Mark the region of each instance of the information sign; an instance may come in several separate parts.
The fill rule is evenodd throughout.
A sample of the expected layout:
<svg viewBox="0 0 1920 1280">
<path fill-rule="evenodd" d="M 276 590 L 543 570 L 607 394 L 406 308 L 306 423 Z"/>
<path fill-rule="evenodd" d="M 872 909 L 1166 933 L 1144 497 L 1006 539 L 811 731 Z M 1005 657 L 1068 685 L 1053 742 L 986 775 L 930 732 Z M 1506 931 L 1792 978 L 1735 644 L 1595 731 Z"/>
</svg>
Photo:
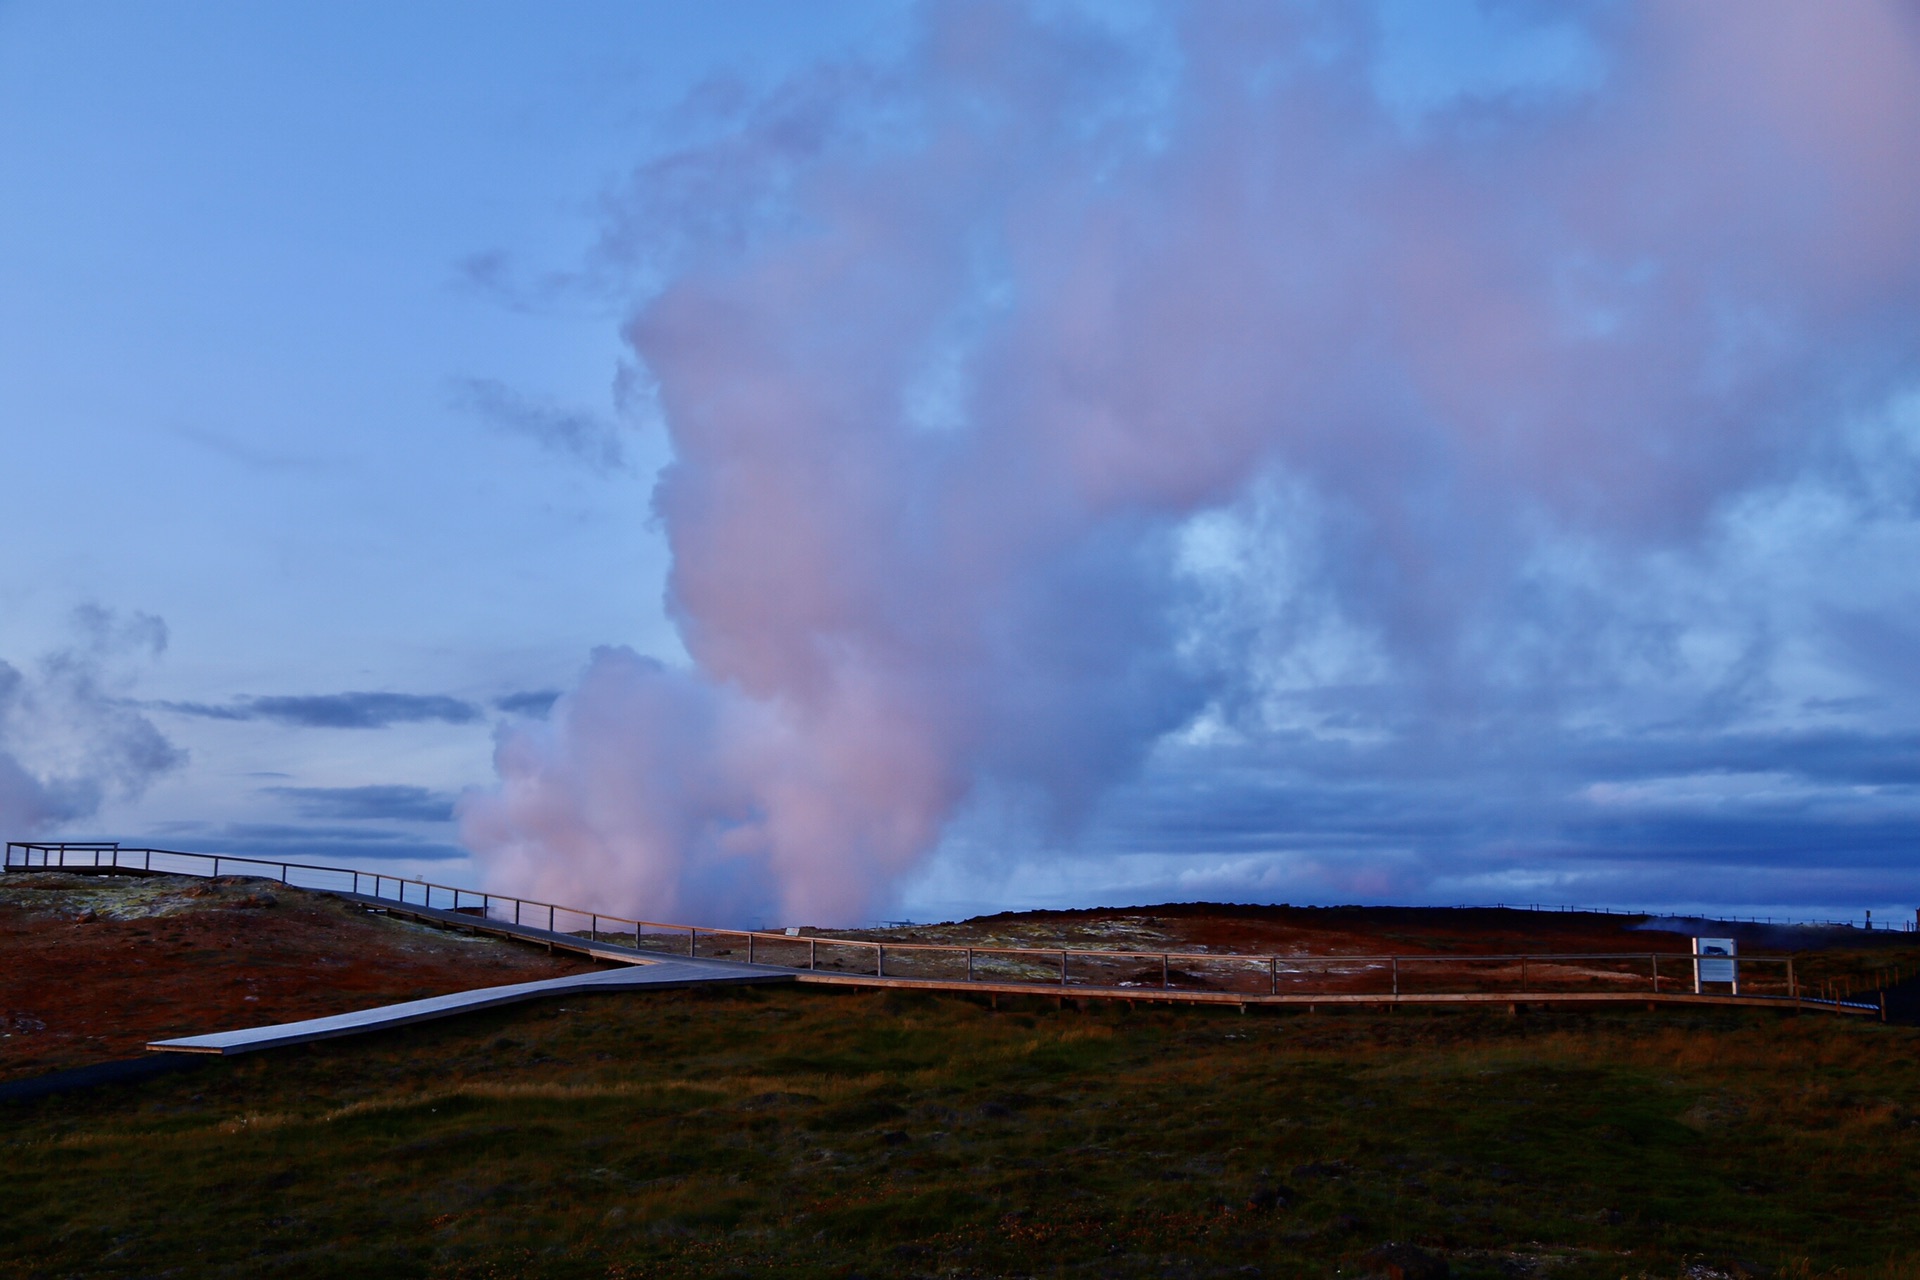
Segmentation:
<svg viewBox="0 0 1920 1280">
<path fill-rule="evenodd" d="M 1709 982 L 1734 984 L 1736 994 L 1738 989 L 1737 962 L 1734 958 L 1737 952 L 1736 941 L 1731 938 L 1694 937 L 1693 944 L 1695 975 L 1695 992 L 1699 992 L 1701 983 Z"/>
</svg>

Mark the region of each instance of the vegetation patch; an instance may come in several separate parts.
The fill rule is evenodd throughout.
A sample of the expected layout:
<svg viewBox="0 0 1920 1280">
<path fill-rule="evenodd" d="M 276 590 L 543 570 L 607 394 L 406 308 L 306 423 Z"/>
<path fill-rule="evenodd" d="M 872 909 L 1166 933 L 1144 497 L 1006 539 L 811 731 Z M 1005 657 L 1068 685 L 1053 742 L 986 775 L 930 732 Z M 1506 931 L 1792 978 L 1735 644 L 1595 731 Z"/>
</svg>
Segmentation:
<svg viewBox="0 0 1920 1280">
<path fill-rule="evenodd" d="M 5 1107 L 0 1270 L 16 1275 L 387 1276 L 1128 1276 L 1446 1274 L 1458 1277 L 1906 1276 L 1915 1238 L 1906 1213 L 1920 1187 L 1920 1089 L 1911 1070 L 1920 1035 L 1907 1028 L 1815 1015 L 1471 1012 L 1290 1014 L 984 1002 L 789 988 L 609 996 L 501 1010 L 366 1038 L 210 1063 L 196 1072 Z"/>
</svg>

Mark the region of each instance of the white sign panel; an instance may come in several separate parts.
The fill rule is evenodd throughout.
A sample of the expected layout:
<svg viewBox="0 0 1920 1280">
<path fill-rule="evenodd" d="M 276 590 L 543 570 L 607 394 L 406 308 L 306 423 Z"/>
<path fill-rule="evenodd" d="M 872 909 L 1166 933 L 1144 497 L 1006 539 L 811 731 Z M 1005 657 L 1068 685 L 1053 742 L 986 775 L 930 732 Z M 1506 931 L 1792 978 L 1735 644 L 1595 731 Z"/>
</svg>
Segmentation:
<svg viewBox="0 0 1920 1280">
<path fill-rule="evenodd" d="M 1736 941 L 1731 938 L 1695 937 L 1694 942 L 1696 991 L 1700 982 L 1737 983 Z"/>
</svg>

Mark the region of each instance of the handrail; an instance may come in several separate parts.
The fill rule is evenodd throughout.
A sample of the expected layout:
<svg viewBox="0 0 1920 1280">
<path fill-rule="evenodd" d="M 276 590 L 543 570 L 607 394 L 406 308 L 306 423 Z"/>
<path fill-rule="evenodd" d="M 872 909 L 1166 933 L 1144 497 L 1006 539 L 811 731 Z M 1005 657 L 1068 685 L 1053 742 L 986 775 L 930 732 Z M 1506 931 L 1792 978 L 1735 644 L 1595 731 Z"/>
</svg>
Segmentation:
<svg viewBox="0 0 1920 1280">
<path fill-rule="evenodd" d="M 1530 964 L 1607 961 L 1649 966 L 1635 980 L 1651 979 L 1653 993 L 1672 992 L 1688 981 L 1679 970 L 1661 974 L 1660 960 L 1692 962 L 1693 955 L 1676 951 L 1529 953 L 1322 954 L 1317 955 L 904 942 L 823 934 L 714 927 L 630 918 L 543 901 L 351 868 L 236 855 L 122 846 L 116 842 L 58 842 L 8 841 L 3 866 L 7 869 L 87 867 L 155 872 L 154 860 L 189 860 L 212 866 L 205 874 L 219 876 L 223 866 L 269 867 L 289 886 L 352 894 L 367 900 L 434 909 L 435 890 L 450 897 L 441 910 L 479 915 L 504 927 L 511 906 L 511 925 L 522 933 L 539 930 L 542 911 L 548 936 L 559 937 L 562 914 L 587 925 L 586 938 L 597 943 L 604 934 L 625 935 L 625 929 L 608 930 L 603 925 L 632 925 L 634 950 L 643 952 L 646 934 L 686 934 L 686 955 L 695 956 L 701 939 L 745 939 L 748 963 L 770 963 L 754 956 L 756 942 L 808 947 L 806 970 L 817 972 L 820 947 L 872 949 L 875 978 L 886 978 L 887 953 L 936 953 L 965 961 L 966 981 L 973 982 L 982 959 L 1042 959 L 1059 970 L 1058 979 L 1022 984 L 1045 990 L 1071 986 L 1070 961 L 1159 961 L 1161 987 L 1171 990 L 1175 965 L 1233 964 L 1266 970 L 1272 995 L 1280 992 L 1280 976 L 1341 967 L 1390 970 L 1393 997 L 1400 998 L 1402 965 L 1519 963 L 1523 985 Z M 1809 996 L 1796 979 L 1792 956 L 1742 955 L 1740 964 L 1784 966 L 1785 1000 L 1834 1008 L 1849 1007 L 1843 999 Z M 295 871 L 339 878 L 333 886 L 296 883 Z M 408 886 L 420 889 L 419 902 L 409 900 Z"/>
</svg>

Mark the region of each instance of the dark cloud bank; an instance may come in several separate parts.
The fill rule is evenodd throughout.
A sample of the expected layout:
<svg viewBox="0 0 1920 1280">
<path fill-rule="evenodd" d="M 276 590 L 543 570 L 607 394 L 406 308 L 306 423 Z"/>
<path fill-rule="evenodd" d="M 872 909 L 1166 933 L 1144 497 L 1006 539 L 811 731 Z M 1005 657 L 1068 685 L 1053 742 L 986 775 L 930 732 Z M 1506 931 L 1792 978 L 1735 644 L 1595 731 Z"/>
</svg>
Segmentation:
<svg viewBox="0 0 1920 1280">
<path fill-rule="evenodd" d="M 693 665 L 679 670 L 609 647 L 544 723 L 502 734 L 498 786 L 462 801 L 462 835 L 502 885 L 662 914 L 851 919 L 878 909 L 935 849 L 979 878 L 1047 873 L 1062 900 L 1129 883 L 1270 898 L 1792 900 L 1914 895 L 1920 616 L 1920 55 L 1911 8 L 1861 4 L 1581 5 L 1503 10 L 1579 71 L 1555 78 L 1489 71 L 1395 95 L 1405 53 L 1362 5 L 1204 4 L 1157 10 L 1122 30 L 1056 7 L 935 3 L 902 62 L 825 65 L 704 120 L 703 140 L 634 174 L 602 256 L 636 283 L 627 339 L 674 446 L 653 503 L 674 555 L 668 600 Z"/>
<path fill-rule="evenodd" d="M 449 822 L 452 818 L 453 798 L 418 786 L 390 784 L 327 788 L 280 786 L 261 788 L 264 793 L 290 802 L 299 817 L 318 819 L 432 822 Z"/>
<path fill-rule="evenodd" d="M 338 694 L 257 696 L 240 698 L 228 703 L 164 702 L 151 705 L 178 714 L 225 721 L 268 721 L 295 728 L 382 729 L 398 724 L 436 722 L 460 725 L 482 721 L 486 712 L 479 704 L 447 695 L 426 695 L 385 692 L 347 692 Z M 517 692 L 492 699 L 491 707 L 508 715 L 537 718 L 547 715 L 560 693 L 551 690 Z"/>
</svg>

